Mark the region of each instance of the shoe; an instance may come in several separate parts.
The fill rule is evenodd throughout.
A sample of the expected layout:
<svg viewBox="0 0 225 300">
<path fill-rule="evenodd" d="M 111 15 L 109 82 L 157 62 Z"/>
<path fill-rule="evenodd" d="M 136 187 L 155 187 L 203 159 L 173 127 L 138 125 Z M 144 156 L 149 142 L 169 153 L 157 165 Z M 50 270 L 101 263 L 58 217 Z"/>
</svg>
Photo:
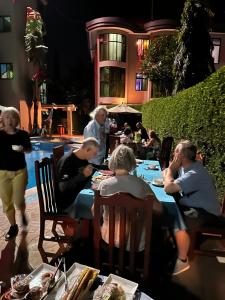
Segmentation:
<svg viewBox="0 0 225 300">
<path fill-rule="evenodd" d="M 184 272 L 190 268 L 190 263 L 189 265 L 188 258 L 186 262 L 184 262 L 178 258 L 177 258 L 176 262 L 172 275 L 177 275 L 183 272 Z"/>
<path fill-rule="evenodd" d="M 25 214 L 23 214 L 22 217 L 22 224 L 25 228 L 26 226 L 27 228 L 28 224 L 27 218 Z"/>
<path fill-rule="evenodd" d="M 12 238 L 17 236 L 19 229 L 18 230 L 18 225 L 16 224 L 11 226 L 10 227 L 9 231 L 5 234 L 5 240 L 8 241 Z"/>
</svg>

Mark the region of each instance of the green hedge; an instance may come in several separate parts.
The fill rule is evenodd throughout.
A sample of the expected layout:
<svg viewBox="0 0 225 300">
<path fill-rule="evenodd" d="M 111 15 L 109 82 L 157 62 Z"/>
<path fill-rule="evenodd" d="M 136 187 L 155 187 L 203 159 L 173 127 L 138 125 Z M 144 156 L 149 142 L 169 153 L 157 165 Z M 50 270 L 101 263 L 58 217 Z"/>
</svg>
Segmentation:
<svg viewBox="0 0 225 300">
<path fill-rule="evenodd" d="M 194 86 L 179 93 L 175 97 L 170 97 L 154 99 L 143 105 L 142 110 L 143 115 L 142 117 L 144 126 L 155 130 L 161 138 L 168 136 L 173 136 L 176 144 L 181 139 L 188 139 L 195 143 L 202 152 L 206 159 L 206 165 L 208 170 L 215 177 L 218 193 L 221 198 L 225 191 L 225 66 L 202 82 Z"/>
</svg>

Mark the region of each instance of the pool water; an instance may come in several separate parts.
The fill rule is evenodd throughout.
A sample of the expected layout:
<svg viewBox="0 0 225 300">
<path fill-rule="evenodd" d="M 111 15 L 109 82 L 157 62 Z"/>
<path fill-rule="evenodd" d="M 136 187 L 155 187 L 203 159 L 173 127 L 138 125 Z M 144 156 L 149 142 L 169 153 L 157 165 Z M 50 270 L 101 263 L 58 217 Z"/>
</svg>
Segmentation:
<svg viewBox="0 0 225 300">
<path fill-rule="evenodd" d="M 48 142 L 43 142 L 39 141 L 37 142 L 32 142 L 32 147 L 33 151 L 32 152 L 25 155 L 26 159 L 28 174 L 28 182 L 27 189 L 29 189 L 36 186 L 35 171 L 35 162 L 36 160 L 40 160 L 45 157 L 50 157 L 52 154 L 52 149 L 57 146 L 62 145 L 62 143 Z M 67 144 L 64 146 L 65 152 L 67 152 L 71 149 L 71 145 Z"/>
</svg>

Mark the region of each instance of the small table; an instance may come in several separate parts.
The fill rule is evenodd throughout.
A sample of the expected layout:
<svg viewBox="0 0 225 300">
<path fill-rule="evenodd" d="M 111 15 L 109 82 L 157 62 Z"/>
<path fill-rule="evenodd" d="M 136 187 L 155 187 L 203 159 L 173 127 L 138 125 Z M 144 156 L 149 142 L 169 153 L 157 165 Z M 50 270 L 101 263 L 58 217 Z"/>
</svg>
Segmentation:
<svg viewBox="0 0 225 300">
<path fill-rule="evenodd" d="M 177 205 L 173 197 L 167 194 L 162 187 L 155 186 L 151 183 L 153 179 L 158 178 L 162 178 L 161 168 L 158 161 L 143 160 L 143 162 L 138 165 L 136 169 L 137 173 L 137 176 L 144 176 L 144 179 L 148 182 L 157 199 L 163 204 L 166 209 L 168 213 L 174 220 L 176 224 L 176 228 L 182 230 L 186 230 L 187 228 L 184 222 L 183 218 Z M 93 217 L 91 210 L 94 200 L 94 191 L 88 188 L 81 191 L 78 195 L 75 201 L 76 208 L 76 213 L 75 217 L 79 219 L 86 219 L 90 220 L 94 218 Z M 153 164 L 157 166 L 158 170 L 151 170 L 147 169 L 149 164 Z"/>
</svg>

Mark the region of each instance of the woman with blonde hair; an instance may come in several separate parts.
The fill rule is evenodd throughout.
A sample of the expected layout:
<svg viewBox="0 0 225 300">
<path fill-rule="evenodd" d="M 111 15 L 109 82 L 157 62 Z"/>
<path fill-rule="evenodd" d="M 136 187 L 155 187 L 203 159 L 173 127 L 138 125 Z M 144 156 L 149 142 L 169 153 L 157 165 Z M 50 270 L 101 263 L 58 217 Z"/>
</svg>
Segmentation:
<svg viewBox="0 0 225 300">
<path fill-rule="evenodd" d="M 27 220 L 25 214 L 25 198 L 24 200 L 25 191 L 28 179 L 25 157 L 25 152 L 31 152 L 31 144 L 29 136 L 27 132 L 18 128 L 20 121 L 19 111 L 13 107 L 8 107 L 2 111 L 2 119 L 3 127 L 0 131 L 0 141 L 1 145 L 0 150 L 0 195 L 3 205 L 3 210 L 7 217 L 10 224 L 10 229 L 5 235 L 5 240 L 7 241 L 14 237 L 18 234 L 18 225 L 16 224 L 15 211 L 15 207 L 20 211 L 23 226 L 27 226 Z"/>
</svg>

